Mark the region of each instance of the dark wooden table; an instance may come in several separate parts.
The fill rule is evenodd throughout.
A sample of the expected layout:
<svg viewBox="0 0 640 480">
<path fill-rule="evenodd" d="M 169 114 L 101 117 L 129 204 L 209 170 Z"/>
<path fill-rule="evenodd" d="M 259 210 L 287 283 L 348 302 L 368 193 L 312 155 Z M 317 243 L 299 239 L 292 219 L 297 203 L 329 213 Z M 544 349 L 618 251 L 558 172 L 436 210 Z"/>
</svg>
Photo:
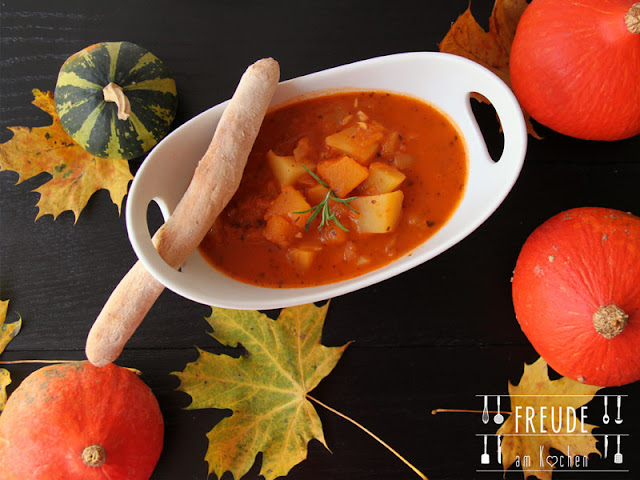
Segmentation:
<svg viewBox="0 0 640 480">
<path fill-rule="evenodd" d="M 515 187 L 500 208 L 470 236 L 440 256 L 400 276 L 332 301 L 324 328 L 324 344 L 332 346 L 354 340 L 334 372 L 320 384 L 313 395 L 373 430 L 433 479 L 502 478 L 500 473 L 480 473 L 481 433 L 494 433 L 497 427 L 483 424 L 478 414 L 431 415 L 432 408 L 482 408 L 481 394 L 507 394 L 507 382 L 518 383 L 525 363 L 539 358 L 516 323 L 511 302 L 510 277 L 521 245 L 536 226 L 561 210 L 581 206 L 602 206 L 640 213 L 638 189 L 640 138 L 612 143 L 586 142 L 567 138 L 540 127 L 544 141 L 531 140 L 525 166 Z M 33 88 L 53 91 L 59 67 L 69 55 L 95 42 L 127 40 L 143 45 L 164 60 L 175 73 L 180 101 L 176 126 L 230 96 L 244 67 L 263 56 L 273 56 L 280 62 L 283 80 L 357 60 L 398 52 L 435 50 L 452 22 L 467 8 L 467 0 L 435 2 L 397 0 L 392 2 L 310 0 L 306 1 L 115 1 L 105 2 L 5 0 L 1 2 L 0 143 L 12 137 L 6 126 L 44 126 L 50 119 L 31 104 Z M 136 260 L 126 234 L 125 221 L 104 190 L 93 196 L 75 224 L 71 212 L 34 221 L 38 196 L 31 191 L 46 180 L 45 174 L 16 186 L 17 174 L 0 172 L 0 299 L 11 299 L 10 312 L 19 312 L 25 325 L 3 355 L 3 359 L 83 359 L 87 332 L 113 288 Z M 209 309 L 166 290 L 129 343 L 118 363 L 140 369 L 160 402 L 166 422 L 165 447 L 153 480 L 206 479 L 206 434 L 228 411 L 186 411 L 189 397 L 175 390 L 179 381 L 171 374 L 197 358 L 196 346 L 217 352 L 204 318 Z M 365 479 L 415 478 L 412 472 L 368 436 L 330 412 L 319 410 L 331 454 L 315 441 L 310 442 L 308 460 L 291 470 L 290 479 Z M 637 479 L 640 469 L 634 453 L 640 446 L 640 415 L 626 407 L 623 426 L 609 425 L 596 433 L 631 433 L 622 443 L 627 473 L 557 472 L 553 478 Z M 491 108 L 476 108 L 492 150 L 500 149 L 500 138 Z M 628 406 L 640 399 L 640 384 L 607 389 L 603 393 L 629 395 Z M 486 28 L 492 2 L 476 0 L 471 9 Z M 10 392 L 36 365 L 10 366 L 14 380 Z M 590 405 L 590 421 L 601 425 L 602 404 L 594 400 Z M 592 454 L 590 470 L 612 468 L 611 455 L 606 463 Z M 509 471 L 507 479 L 523 478 L 521 471 Z M 246 478 L 255 478 L 260 468 L 256 465 Z M 141 160 L 131 162 L 134 173 Z"/>
</svg>

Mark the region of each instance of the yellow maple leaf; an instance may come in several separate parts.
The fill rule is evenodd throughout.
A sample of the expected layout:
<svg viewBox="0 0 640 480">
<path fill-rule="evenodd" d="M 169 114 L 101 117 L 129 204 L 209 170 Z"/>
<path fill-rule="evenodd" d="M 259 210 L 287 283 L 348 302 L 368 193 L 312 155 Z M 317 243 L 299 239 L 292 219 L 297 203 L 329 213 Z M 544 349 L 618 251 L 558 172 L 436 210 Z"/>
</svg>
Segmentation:
<svg viewBox="0 0 640 480">
<path fill-rule="evenodd" d="M 7 324 L 5 322 L 9 301 L 0 301 L 0 354 L 2 353 L 10 341 L 17 335 L 20 330 L 22 322 L 19 317 L 17 321 Z M 0 368 L 0 411 L 3 409 L 7 399 L 6 388 L 11 382 L 9 372 L 5 369 Z"/>
<path fill-rule="evenodd" d="M 509 57 L 518 22 L 528 4 L 526 0 L 496 0 L 489 22 L 489 32 L 485 31 L 477 22 L 473 16 L 469 7 L 454 23 L 439 45 L 440 51 L 465 57 L 478 63 L 489 69 L 502 79 L 505 83 L 511 87 L 509 68 Z M 529 115 L 524 112 L 528 133 L 537 139 L 542 138 L 535 132 Z M 479 100 L 489 103 L 485 98 L 478 95 L 473 96 Z"/>
<path fill-rule="evenodd" d="M 561 451 L 569 460 L 595 453 L 599 453 L 596 447 L 596 439 L 591 433 L 596 426 L 582 422 L 580 408 L 590 402 L 600 387 L 586 385 L 564 377 L 553 381 L 549 379 L 547 363 L 541 358 L 531 365 L 526 365 L 519 385 L 515 386 L 509 382 L 509 393 L 511 401 L 511 414 L 496 434 L 503 435 L 501 447 L 504 468 L 505 472 L 514 463 L 522 467 L 525 477 L 536 476 L 542 480 L 550 480 L 558 456 L 551 455 L 550 448 Z M 531 461 L 528 465 L 523 459 L 528 456 Z"/>
<path fill-rule="evenodd" d="M 127 160 L 105 159 L 94 157 L 73 141 L 63 129 L 56 111 L 53 93 L 34 89 L 34 104 L 52 117 L 52 124 L 44 127 L 8 127 L 15 135 L 0 147 L 0 170 L 10 170 L 18 173 L 18 183 L 45 172 L 53 176 L 50 180 L 35 190 L 41 195 L 37 204 L 38 212 L 36 219 L 44 215 L 51 214 L 55 218 L 64 211 L 71 210 L 74 214 L 76 221 L 91 196 L 100 189 L 108 189 L 112 200 L 120 210 L 123 199 L 127 192 L 129 181 L 133 178 Z"/>
<path fill-rule="evenodd" d="M 214 408 L 231 409 L 233 414 L 219 422 L 208 434 L 209 446 L 205 458 L 209 465 L 209 473 L 215 473 L 219 479 L 228 470 L 236 480 L 245 475 L 253 464 L 259 452 L 263 452 L 261 474 L 268 480 L 287 475 L 291 468 L 306 458 L 308 442 L 314 438 L 326 446 L 320 418 L 307 396 L 336 365 L 348 344 L 341 347 L 326 347 L 321 344 L 322 329 L 328 305 L 321 307 L 306 305 L 283 309 L 276 321 L 256 311 L 241 311 L 213 308 L 211 316 L 206 320 L 213 328 L 212 336 L 225 346 L 236 347 L 241 344 L 247 352 L 239 358 L 209 353 L 201 350 L 199 358 L 186 366 L 183 372 L 175 372 L 181 382 L 179 389 L 193 397 L 189 409 Z"/>
</svg>

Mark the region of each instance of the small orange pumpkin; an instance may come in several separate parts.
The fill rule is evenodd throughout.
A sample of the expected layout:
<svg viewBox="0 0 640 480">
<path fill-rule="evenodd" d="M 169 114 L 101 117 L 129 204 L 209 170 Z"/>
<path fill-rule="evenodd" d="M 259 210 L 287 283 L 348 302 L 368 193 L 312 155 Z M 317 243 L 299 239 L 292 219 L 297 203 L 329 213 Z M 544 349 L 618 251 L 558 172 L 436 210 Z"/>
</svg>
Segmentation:
<svg viewBox="0 0 640 480">
<path fill-rule="evenodd" d="M 132 371 L 112 364 L 98 369 L 86 361 L 67 364 L 59 364 L 41 368 L 27 377 L 9 398 L 0 417 L 0 472 L 3 480 L 139 480 L 148 480 L 162 451 L 164 426 L 159 406 L 151 390 Z"/>
<path fill-rule="evenodd" d="M 638 85 L 640 69 L 640 0 L 533 0 L 523 14 L 518 24 L 510 55 L 510 75 L 514 92 L 523 107 L 535 120 L 560 133 L 581 139 L 598 140 L 618 140 L 640 134 L 640 89 Z"/>
<path fill-rule="evenodd" d="M 562 375 L 590 385 L 613 386 L 630 383 L 640 379 L 640 218 L 614 209 L 584 207 L 565 211 L 549 219 L 532 233 L 523 246 L 514 271 L 512 290 L 515 313 L 523 331 L 533 346 L 552 368 Z"/>
</svg>

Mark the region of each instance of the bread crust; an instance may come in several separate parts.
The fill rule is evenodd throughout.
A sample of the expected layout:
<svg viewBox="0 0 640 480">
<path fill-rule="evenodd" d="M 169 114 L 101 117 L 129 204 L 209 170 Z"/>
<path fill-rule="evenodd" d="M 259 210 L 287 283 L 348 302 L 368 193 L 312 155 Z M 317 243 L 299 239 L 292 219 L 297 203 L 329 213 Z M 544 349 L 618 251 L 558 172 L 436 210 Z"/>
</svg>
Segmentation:
<svg viewBox="0 0 640 480">
<path fill-rule="evenodd" d="M 279 79 L 279 65 L 273 58 L 266 58 L 256 62 L 245 71 L 229 104 L 223 113 L 209 146 L 196 168 L 190 185 L 173 213 L 154 235 L 153 242 L 161 257 L 173 268 L 179 269 L 197 247 L 238 188 L 250 152 L 272 98 Z M 116 359 L 164 288 L 138 261 L 115 288 L 90 330 L 85 348 L 88 361 L 97 366 L 104 366 Z"/>
</svg>

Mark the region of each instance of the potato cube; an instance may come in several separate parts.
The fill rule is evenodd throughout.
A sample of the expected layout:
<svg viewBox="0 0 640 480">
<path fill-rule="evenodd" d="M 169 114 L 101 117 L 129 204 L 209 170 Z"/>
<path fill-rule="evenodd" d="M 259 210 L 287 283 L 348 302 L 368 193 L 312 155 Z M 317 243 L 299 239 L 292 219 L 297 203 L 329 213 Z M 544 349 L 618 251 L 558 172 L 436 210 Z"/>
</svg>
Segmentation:
<svg viewBox="0 0 640 480">
<path fill-rule="evenodd" d="M 360 124 L 352 126 L 326 137 L 325 142 L 327 145 L 340 151 L 352 157 L 362 164 L 367 164 L 379 149 L 379 142 L 383 137 L 383 133 L 380 129 L 362 122 Z"/>
<path fill-rule="evenodd" d="M 347 155 L 341 157 L 320 162 L 317 167 L 318 174 L 323 178 L 338 197 L 343 198 L 352 190 L 365 180 L 369 174 L 368 169 L 357 162 Z"/>
<path fill-rule="evenodd" d="M 400 220 L 402 212 L 403 192 L 399 190 L 393 192 L 376 195 L 359 197 L 350 203 L 353 208 L 358 211 L 358 215 L 354 213 L 354 221 L 360 233 L 386 233 L 394 230 L 398 224 Z"/>
<path fill-rule="evenodd" d="M 390 192 L 394 190 L 403 182 L 406 177 L 404 174 L 394 167 L 388 164 L 381 162 L 373 162 L 369 168 L 369 175 L 360 186 L 360 191 L 366 195 L 375 195 Z"/>
<path fill-rule="evenodd" d="M 294 238 L 299 233 L 299 229 L 286 218 L 280 215 L 273 215 L 268 218 L 262 235 L 268 240 L 282 247 L 288 247 Z"/>
<path fill-rule="evenodd" d="M 295 159 L 298 163 L 303 163 L 308 166 L 316 162 L 316 153 L 313 148 L 310 141 L 309 137 L 302 137 L 298 142 L 293 152 Z"/>
<path fill-rule="evenodd" d="M 309 269 L 312 265 L 318 251 L 309 249 L 290 247 L 287 252 L 287 255 L 289 259 L 295 267 L 301 270 L 305 270 Z"/>
<path fill-rule="evenodd" d="M 301 193 L 290 185 L 283 185 L 281 192 L 274 200 L 265 214 L 265 220 L 269 220 L 271 216 L 278 215 L 286 218 L 299 229 L 303 229 L 311 213 L 297 214 L 293 212 L 301 212 L 312 208 Z"/>
<path fill-rule="evenodd" d="M 299 177 L 306 173 L 302 163 L 298 162 L 294 156 L 277 156 L 271 149 L 267 153 L 267 160 L 272 171 L 278 182 L 282 185 L 293 185 Z"/>
<path fill-rule="evenodd" d="M 399 136 L 398 132 L 392 132 L 385 138 L 381 145 L 381 151 L 382 155 L 389 156 L 393 154 L 396 150 L 399 144 Z"/>
<path fill-rule="evenodd" d="M 403 153 L 399 153 L 393 157 L 393 162 L 397 169 L 404 169 L 411 168 L 415 163 L 415 158 L 411 155 Z"/>
</svg>

